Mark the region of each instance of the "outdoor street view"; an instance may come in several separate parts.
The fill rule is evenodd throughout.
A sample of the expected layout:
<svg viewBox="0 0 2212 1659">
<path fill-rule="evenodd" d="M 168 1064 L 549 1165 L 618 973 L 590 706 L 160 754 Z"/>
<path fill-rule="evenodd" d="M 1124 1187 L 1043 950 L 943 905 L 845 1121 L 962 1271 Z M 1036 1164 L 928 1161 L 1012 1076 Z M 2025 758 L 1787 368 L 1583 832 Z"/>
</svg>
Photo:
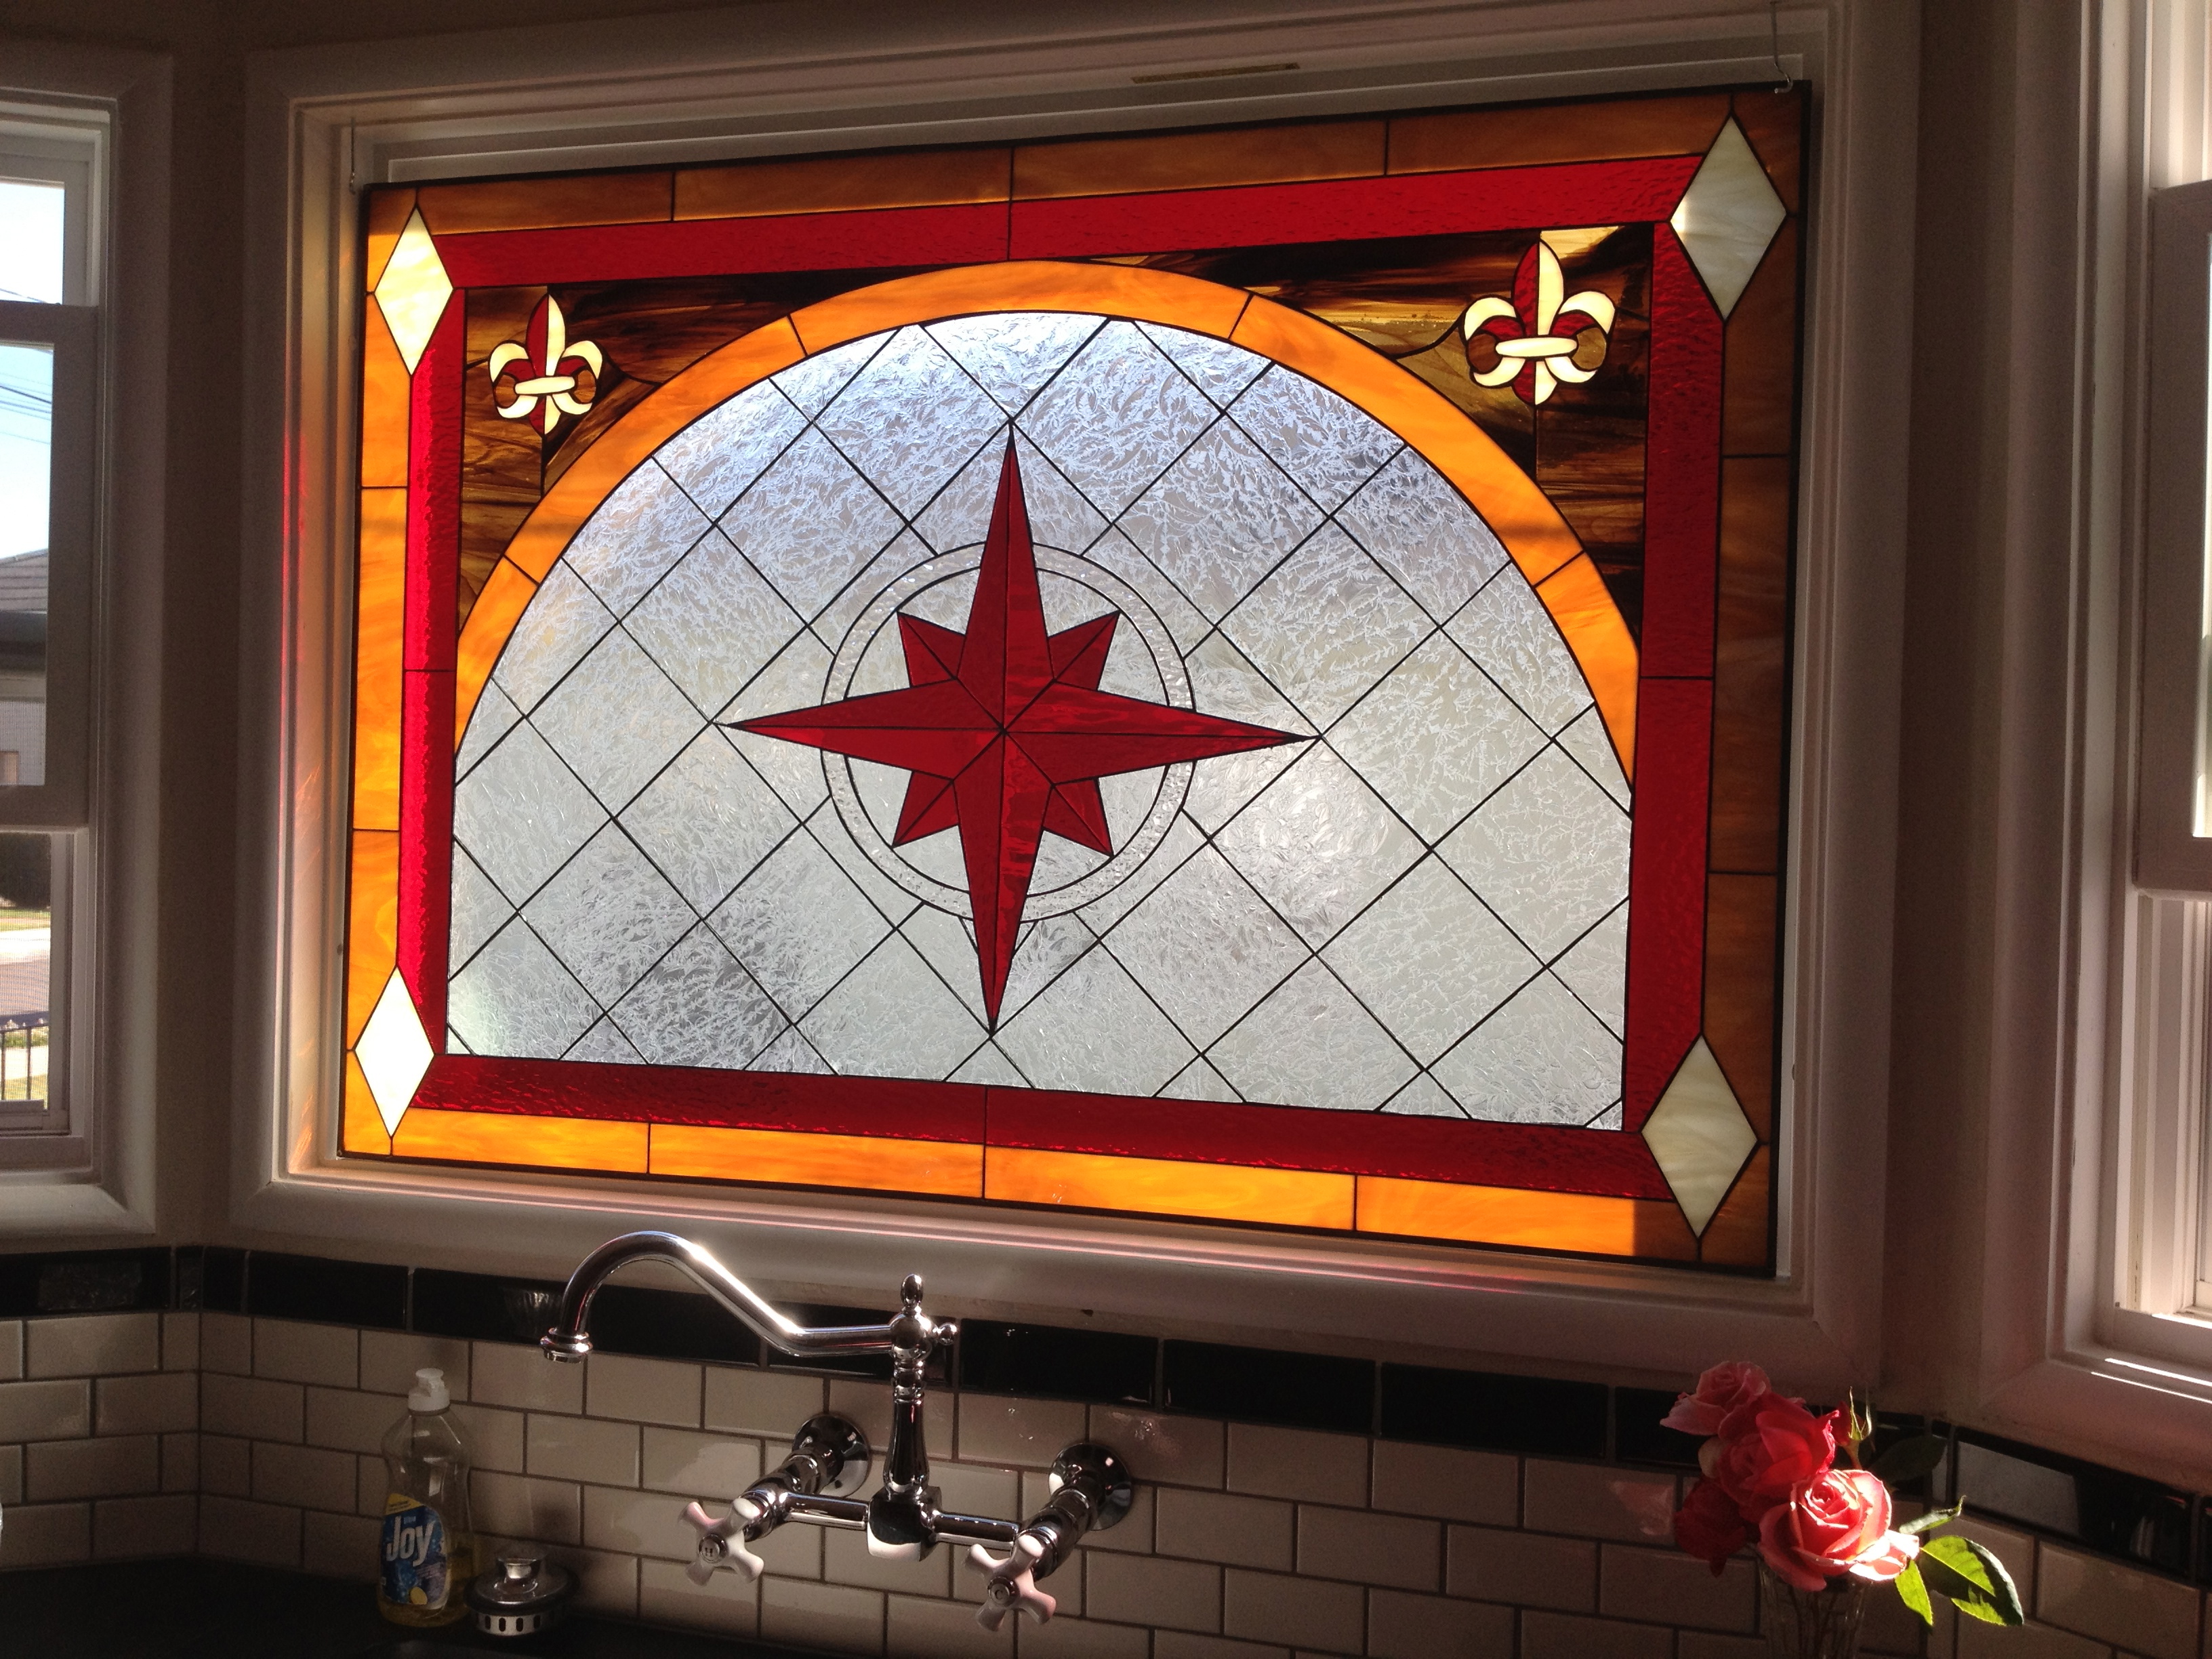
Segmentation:
<svg viewBox="0 0 2212 1659">
<path fill-rule="evenodd" d="M 44 776 L 47 556 L 53 360 L 51 347 L 0 337 L 0 787 L 40 783 Z M 0 1115 L 12 1103 L 46 1101 L 50 1003 L 52 837 L 37 834 L 0 834 Z M 0 302 L 58 303 L 64 295 L 64 191 L 57 185 L 0 179 Z"/>
</svg>

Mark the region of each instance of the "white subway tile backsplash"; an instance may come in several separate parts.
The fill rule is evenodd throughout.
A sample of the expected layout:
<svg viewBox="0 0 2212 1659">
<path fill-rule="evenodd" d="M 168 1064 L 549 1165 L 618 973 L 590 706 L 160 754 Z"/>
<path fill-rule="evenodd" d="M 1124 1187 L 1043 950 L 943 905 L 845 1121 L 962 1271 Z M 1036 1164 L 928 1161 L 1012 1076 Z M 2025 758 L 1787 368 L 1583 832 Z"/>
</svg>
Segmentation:
<svg viewBox="0 0 2212 1659">
<path fill-rule="evenodd" d="M 826 1581 L 915 1595 L 946 1596 L 952 1593 L 954 1559 L 966 1554 L 967 1546 L 941 1546 L 920 1562 L 905 1562 L 880 1559 L 870 1553 L 865 1534 L 857 1530 L 824 1529 L 822 1543 L 823 1576 Z"/>
<path fill-rule="evenodd" d="M 1528 1611 L 1522 1614 L 1520 1659 L 1671 1659 L 1674 1632 L 1663 1626 L 1635 1625 L 1547 1612 Z"/>
<path fill-rule="evenodd" d="M 1043 1626 L 1024 1625 L 1017 1634 L 1019 1659 L 1150 1659 L 1153 1632 L 1141 1626 L 1059 1616 Z"/>
<path fill-rule="evenodd" d="M 196 1493 L 200 1490 L 199 1436 L 196 1431 L 163 1435 L 161 1438 L 161 1487 L 165 1493 Z"/>
<path fill-rule="evenodd" d="M 206 1555 L 273 1566 L 297 1569 L 301 1559 L 301 1513 L 297 1509 L 224 1497 L 203 1495 L 200 1509 L 201 1552 Z"/>
<path fill-rule="evenodd" d="M 159 1439 L 152 1435 L 30 1444 L 25 1448 L 24 1495 L 29 1503 L 159 1493 L 161 1484 Z"/>
<path fill-rule="evenodd" d="M 355 1457 L 347 1452 L 263 1441 L 253 1447 L 252 1497 L 259 1502 L 339 1513 L 350 1512 L 356 1508 L 357 1468 Z"/>
<path fill-rule="evenodd" d="M 572 1546 L 582 1541 L 580 1489 L 574 1482 L 522 1477 L 479 1470 L 471 1478 L 471 1496 L 476 1523 L 481 1532 L 499 1536 Z"/>
<path fill-rule="evenodd" d="M 171 1371 L 154 1374 L 98 1378 L 94 1384 L 94 1432 L 100 1435 L 183 1432 L 198 1427 L 199 1376 L 191 1371 Z"/>
<path fill-rule="evenodd" d="M 963 1603 L 892 1593 L 886 1599 L 886 1650 L 896 1659 L 1012 1659 L 1017 1637 L 1012 1619 L 1002 1623 L 997 1633 L 987 1632 L 975 1621 L 973 1608 Z"/>
<path fill-rule="evenodd" d="M 619 1618 L 635 1618 L 638 1606 L 639 1561 L 634 1557 L 583 1549 L 559 1553 L 556 1559 L 577 1576 L 576 1606 L 582 1610 Z"/>
<path fill-rule="evenodd" d="M 1153 1648 L 1154 1659 L 1291 1659 L 1291 1650 L 1285 1646 L 1179 1631 L 1164 1630 L 1155 1634 Z"/>
<path fill-rule="evenodd" d="M 263 1318 L 252 1320 L 253 1373 L 257 1376 L 300 1383 L 350 1389 L 359 1386 L 360 1333 L 353 1328 Z"/>
<path fill-rule="evenodd" d="M 305 1389 L 298 1383 L 212 1374 L 203 1377 L 200 1425 L 204 1431 L 246 1438 L 298 1443 L 304 1439 Z"/>
<path fill-rule="evenodd" d="M 1128 1463 L 1134 1480 L 1143 1482 L 1220 1489 L 1224 1482 L 1224 1425 L 1211 1419 L 1146 1412 L 1116 1407 L 1092 1406 L 1089 1414 L 1089 1437 L 1112 1449 Z"/>
<path fill-rule="evenodd" d="M 639 1616 L 648 1622 L 700 1628 L 740 1638 L 751 1638 L 758 1629 L 758 1587 L 744 1583 L 734 1572 L 718 1572 L 705 1588 L 692 1583 L 682 1565 L 668 1561 L 644 1560 L 640 1564 Z"/>
<path fill-rule="evenodd" d="M 957 1411 L 960 1456 L 977 1462 L 1041 1468 L 1048 1468 L 1066 1447 L 1085 1439 L 1087 1416 L 1083 1405 L 1060 1401 L 1019 1400 L 963 1393 L 958 1396 Z"/>
<path fill-rule="evenodd" d="M 1028 1508 L 1024 1498 L 1024 1478 L 1013 1470 L 965 1463 L 933 1462 L 932 1475 L 940 1492 L 940 1506 L 949 1512 L 988 1517 L 1012 1517 Z"/>
<path fill-rule="evenodd" d="M 764 1561 L 767 1577 L 815 1580 L 821 1580 L 823 1575 L 823 1543 L 825 1529 L 805 1525 L 785 1525 L 752 1546 L 754 1552 Z M 726 1505 L 712 1503 L 706 1506 L 717 1516 L 723 1512 Z"/>
<path fill-rule="evenodd" d="M 302 1516 L 302 1569 L 307 1572 L 368 1583 L 375 1582 L 380 1571 L 381 1522 L 379 1517 L 362 1515 L 340 1515 L 310 1511 Z"/>
<path fill-rule="evenodd" d="M 1589 1540 L 1557 1537 L 1494 1528 L 1454 1526 L 1448 1529 L 1445 1590 L 1451 1595 L 1574 1613 L 1595 1612 L 1597 1584 L 1597 1547 Z"/>
<path fill-rule="evenodd" d="M 197 1372 L 200 1368 L 200 1339 L 202 1315 L 197 1312 L 167 1313 L 161 1316 L 161 1364 L 163 1370 L 173 1372 Z"/>
<path fill-rule="evenodd" d="M 386 1483 L 380 1446 L 421 1365 L 447 1372 L 475 1460 L 474 1519 L 487 1547 L 527 1540 L 580 1575 L 582 1607 L 748 1638 L 902 1659 L 1755 1659 L 1756 1569 L 1740 1557 L 1717 1579 L 1670 1545 L 1678 1480 L 1665 1474 L 1106 1407 L 933 1391 L 927 1423 L 941 1504 L 951 1510 L 1022 1519 L 1048 1497 L 1043 1467 L 1070 1440 L 1101 1439 L 1130 1462 L 1140 1484 L 1121 1528 L 1096 1534 L 1042 1588 L 1060 1603 L 1050 1625 L 1012 1620 L 994 1635 L 973 1623 L 982 1581 L 957 1545 L 915 1564 L 877 1560 L 859 1533 L 789 1524 L 757 1546 L 769 1569 L 758 1588 L 725 1572 L 701 1589 L 684 1575 L 696 1543 L 680 1511 L 695 1497 L 717 1509 L 783 1457 L 792 1431 L 825 1406 L 861 1423 L 879 1467 L 889 1423 L 889 1389 L 866 1380 L 599 1354 L 584 1367 L 549 1364 L 535 1348 L 228 1316 L 135 1314 L 0 1322 L 0 1566 L 208 1553 L 366 1582 L 374 1574 Z M 2037 1617 L 2018 1632 L 1966 1628 L 1945 1614 L 1928 1638 L 1886 1591 L 1869 1611 L 1864 1651 L 1878 1659 L 2210 1659 L 2198 1590 L 1977 1520 L 1965 1527 L 2007 1560 Z"/>
<path fill-rule="evenodd" d="M 641 1484 L 647 1488 L 692 1498 L 727 1501 L 759 1479 L 763 1468 L 761 1443 L 750 1439 L 651 1426 L 642 1429 Z"/>
<path fill-rule="evenodd" d="M 185 1556 L 196 1552 L 198 1529 L 198 1498 L 189 1495 L 124 1497 L 100 1500 L 94 1504 L 93 1553 L 95 1559 L 106 1560 Z"/>
<path fill-rule="evenodd" d="M 2044 1543 L 2039 1547 L 2033 1616 L 2042 1622 L 2117 1644 L 2145 1659 L 2197 1659 L 2201 1595 L 2192 1588 Z"/>
<path fill-rule="evenodd" d="M 17 1443 L 77 1437 L 91 1432 L 91 1384 L 85 1379 L 33 1381 L 0 1384 L 0 1443 Z"/>
<path fill-rule="evenodd" d="M 443 1373 L 451 1397 L 457 1401 L 471 1399 L 471 1345 L 465 1340 L 404 1333 L 365 1330 L 361 1333 L 359 1385 L 363 1390 L 404 1395 L 414 1389 L 417 1370 L 434 1367 Z"/>
<path fill-rule="evenodd" d="M 1220 1632 L 1222 1611 L 1222 1568 L 1210 1565 L 1150 1557 L 1091 1553 L 1084 1557 L 1085 1596 L 1088 1616 L 1115 1621 L 1208 1632 Z"/>
<path fill-rule="evenodd" d="M 699 1364 L 610 1354 L 595 1354 L 585 1363 L 586 1409 L 591 1415 L 696 1429 L 701 1424 L 702 1368 Z"/>
<path fill-rule="evenodd" d="M 1512 1607 L 1377 1588 L 1370 1594 L 1366 1652 L 1373 1659 L 1513 1659 L 1516 1620 Z"/>
<path fill-rule="evenodd" d="M 1224 1577 L 1223 1633 L 1245 1639 L 1319 1648 L 1342 1653 L 1356 1653 L 1363 1644 L 1365 1620 L 1366 1592 L 1361 1586 L 1230 1568 Z"/>
<path fill-rule="evenodd" d="M 1529 1529 L 1638 1543 L 1670 1540 L 1676 1501 L 1676 1482 L 1670 1477 L 1644 1474 L 1607 1466 L 1565 1463 L 1531 1459 L 1524 1465 L 1522 1524 Z"/>
<path fill-rule="evenodd" d="M 810 1418 L 824 1409 L 826 1383 L 821 1376 L 746 1368 L 711 1366 L 705 1368 L 703 1426 L 709 1431 L 759 1435 L 767 1442 L 770 1463 L 780 1462 L 793 1434 Z"/>
<path fill-rule="evenodd" d="M 768 1577 L 760 1583 L 760 1635 L 763 1640 L 823 1648 L 847 1654 L 875 1655 L 884 1652 L 884 1605 L 882 1593 L 850 1587 Z"/>
<path fill-rule="evenodd" d="M 1518 1521 L 1519 1459 L 1507 1455 L 1377 1440 L 1374 1444 L 1371 1504 L 1376 1510 L 1509 1528 Z"/>
<path fill-rule="evenodd" d="M 28 1321 L 24 1325 L 24 1375 L 31 1379 L 100 1376 L 157 1370 L 161 1368 L 161 1315 L 150 1311 L 108 1315 L 76 1316 Z"/>
<path fill-rule="evenodd" d="M 86 1561 L 91 1557 L 91 1504 L 81 1502 L 46 1504 L 21 1504 L 8 1510 L 0 1534 L 0 1570 L 64 1565 Z"/>
<path fill-rule="evenodd" d="M 1730 1560 L 1717 1578 L 1706 1565 L 1676 1549 L 1642 1548 L 1607 1543 L 1600 1548 L 1600 1613 L 1609 1618 L 1646 1620 L 1747 1635 L 1755 1630 L 1758 1582 L 1752 1563 L 1741 1557 Z"/>
<path fill-rule="evenodd" d="M 685 1502 L 666 1493 L 590 1486 L 582 1488 L 582 1540 L 589 1548 L 687 1562 L 695 1558 L 699 1535 L 682 1519 Z"/>
<path fill-rule="evenodd" d="M 1168 1488 L 1154 1493 L 1155 1543 L 1159 1554 L 1282 1571 L 1293 1570 L 1296 1549 L 1296 1509 L 1288 1501 Z"/>
<path fill-rule="evenodd" d="M 452 1413 L 468 1446 L 476 1468 L 519 1474 L 525 1468 L 526 1455 L 526 1417 L 525 1413 L 471 1404 L 455 1404 Z"/>
<path fill-rule="evenodd" d="M 635 1425 L 532 1413 L 527 1423 L 526 1468 L 532 1475 L 552 1476 L 603 1485 L 635 1486 L 640 1474 L 640 1431 Z"/>
<path fill-rule="evenodd" d="M 220 1312 L 204 1312 L 200 1316 L 200 1346 L 202 1371 L 242 1375 L 252 1371 L 252 1322 L 241 1316 Z"/>
<path fill-rule="evenodd" d="M 250 1496 L 252 1442 L 239 1438 L 203 1434 L 199 1438 L 198 1458 L 202 1493 L 235 1498 Z"/>
<path fill-rule="evenodd" d="M 1233 1423 L 1228 1425 L 1226 1484 L 1230 1491 L 1352 1506 L 1367 1504 L 1370 1441 L 1353 1436 Z"/>
<path fill-rule="evenodd" d="M 1417 1591 L 1436 1591 L 1442 1587 L 1443 1529 L 1437 1522 L 1302 1504 L 1297 1510 L 1297 1572 L 1304 1575 Z"/>
<path fill-rule="evenodd" d="M 311 1386 L 305 1395 L 304 1440 L 310 1445 L 361 1454 L 380 1452 L 384 1437 L 409 1411 L 404 1396 Z"/>
<path fill-rule="evenodd" d="M 477 1403 L 534 1410 L 574 1413 L 584 1410 L 585 1365 L 550 1361 L 536 1346 L 477 1342 L 471 1346 L 471 1399 Z"/>
</svg>

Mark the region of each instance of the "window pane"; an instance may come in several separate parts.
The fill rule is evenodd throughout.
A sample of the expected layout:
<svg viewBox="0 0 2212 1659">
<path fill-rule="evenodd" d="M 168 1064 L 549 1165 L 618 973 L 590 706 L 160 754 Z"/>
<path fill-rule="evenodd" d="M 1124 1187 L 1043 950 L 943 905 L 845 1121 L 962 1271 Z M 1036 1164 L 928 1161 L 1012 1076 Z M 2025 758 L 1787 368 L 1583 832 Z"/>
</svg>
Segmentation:
<svg viewBox="0 0 2212 1659">
<path fill-rule="evenodd" d="M 53 353 L 45 345 L 0 342 L 0 787 L 40 784 L 45 781 L 46 696 L 48 557 L 46 545 L 50 481 Z"/>
<path fill-rule="evenodd" d="M 49 1105 L 48 1061 L 51 1026 L 52 836 L 39 834 L 0 834 L 0 1109 Z"/>
<path fill-rule="evenodd" d="M 58 303 L 64 300 L 65 190 L 61 184 L 0 179 L 0 300 Z"/>
</svg>

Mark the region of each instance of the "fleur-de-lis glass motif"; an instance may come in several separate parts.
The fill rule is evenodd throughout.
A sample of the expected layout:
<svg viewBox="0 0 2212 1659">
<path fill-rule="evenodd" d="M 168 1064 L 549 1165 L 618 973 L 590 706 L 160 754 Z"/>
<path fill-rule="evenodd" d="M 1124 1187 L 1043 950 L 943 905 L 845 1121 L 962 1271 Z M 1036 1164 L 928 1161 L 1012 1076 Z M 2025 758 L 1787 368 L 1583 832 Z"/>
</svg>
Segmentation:
<svg viewBox="0 0 2212 1659">
<path fill-rule="evenodd" d="M 1607 344 L 1616 313 L 1613 301 L 1592 289 L 1565 295 L 1562 268 L 1552 248 L 1540 239 L 1530 246 L 1517 265 L 1511 296 L 1487 295 L 1478 298 L 1468 307 L 1462 320 L 1474 383 L 1486 387 L 1511 384 L 1521 399 L 1533 405 L 1547 401 L 1559 382 L 1579 384 L 1589 380 L 1603 360 L 1585 368 L 1574 361 L 1580 334 L 1594 327 Z M 1486 368 L 1474 366 L 1477 336 L 1486 337 L 1496 349 L 1496 362 Z"/>
<path fill-rule="evenodd" d="M 590 407 L 605 363 L 599 348 L 590 340 L 568 341 L 566 319 L 556 302 L 549 294 L 532 313 L 525 342 L 505 342 L 494 348 L 487 364 L 498 412 L 503 419 L 528 420 L 540 434 L 552 432 L 562 415 L 581 416 Z M 593 387 L 586 390 L 580 381 L 583 369 L 593 377 Z M 502 381 L 509 387 L 508 401 L 498 402 Z"/>
</svg>

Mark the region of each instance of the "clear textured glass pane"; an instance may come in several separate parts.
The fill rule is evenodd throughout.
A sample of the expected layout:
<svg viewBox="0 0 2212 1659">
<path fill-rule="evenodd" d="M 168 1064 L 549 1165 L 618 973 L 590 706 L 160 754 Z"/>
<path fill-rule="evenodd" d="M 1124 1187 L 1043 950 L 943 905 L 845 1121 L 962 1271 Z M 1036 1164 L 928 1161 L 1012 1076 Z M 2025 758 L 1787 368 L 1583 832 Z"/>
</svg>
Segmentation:
<svg viewBox="0 0 2212 1659">
<path fill-rule="evenodd" d="M 39 784 L 44 781 L 49 505 L 51 495 L 53 352 L 45 344 L 0 342 L 0 786 Z"/>
<path fill-rule="evenodd" d="M 0 301 L 59 303 L 64 300 L 64 262 L 65 191 L 62 185 L 33 180 L 0 179 Z"/>
<path fill-rule="evenodd" d="M 529 606 L 461 744 L 453 919 L 455 1041 L 483 1054 L 930 1078 L 996 1085 L 1586 1124 L 1618 1103 L 1628 790 L 1580 674 L 1544 607 L 1470 507 L 1394 436 L 1336 395 L 1226 343 L 1099 318 L 1012 314 L 903 329 L 810 359 L 702 416 L 610 497 Z M 1100 689 L 1293 733 L 1304 741 L 1105 778 L 1099 790 L 1119 862 L 1054 832 L 1043 836 L 994 1031 L 989 1030 L 958 828 L 890 848 L 909 774 L 733 729 L 729 723 L 908 687 L 910 671 L 897 616 L 966 631 L 1012 418 L 1048 632 L 1118 614 Z M 1073 909 L 1038 912 L 1081 881 Z"/>
<path fill-rule="evenodd" d="M 54 836 L 40 834 L 0 834 L 0 1103 L 41 1103 L 48 1100 L 48 1060 L 52 1025 L 52 896 Z"/>
</svg>

